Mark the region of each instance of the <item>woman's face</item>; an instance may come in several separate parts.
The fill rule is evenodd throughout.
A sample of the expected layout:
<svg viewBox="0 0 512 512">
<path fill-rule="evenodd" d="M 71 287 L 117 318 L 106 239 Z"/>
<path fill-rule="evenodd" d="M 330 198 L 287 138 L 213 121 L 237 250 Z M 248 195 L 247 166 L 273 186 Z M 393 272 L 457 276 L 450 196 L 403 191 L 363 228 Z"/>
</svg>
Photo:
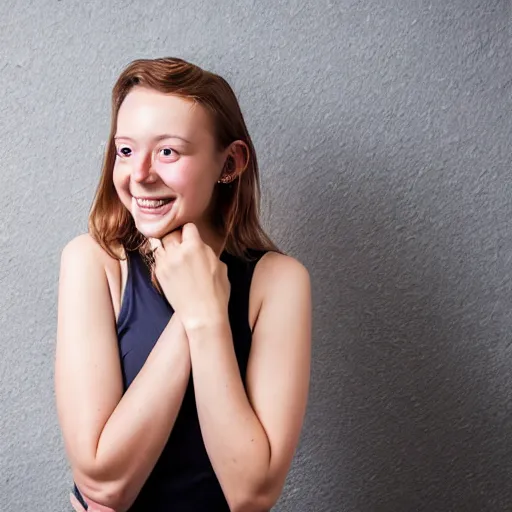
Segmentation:
<svg viewBox="0 0 512 512">
<path fill-rule="evenodd" d="M 203 107 L 187 99 L 141 87 L 136 87 L 129 92 L 119 109 L 115 142 L 117 154 L 113 174 L 114 186 L 121 201 L 133 216 L 137 229 L 148 238 L 159 238 L 188 222 L 194 222 L 200 230 L 208 229 L 209 224 L 208 213 L 215 185 L 221 174 L 225 153 L 216 151 L 211 121 Z"/>
</svg>

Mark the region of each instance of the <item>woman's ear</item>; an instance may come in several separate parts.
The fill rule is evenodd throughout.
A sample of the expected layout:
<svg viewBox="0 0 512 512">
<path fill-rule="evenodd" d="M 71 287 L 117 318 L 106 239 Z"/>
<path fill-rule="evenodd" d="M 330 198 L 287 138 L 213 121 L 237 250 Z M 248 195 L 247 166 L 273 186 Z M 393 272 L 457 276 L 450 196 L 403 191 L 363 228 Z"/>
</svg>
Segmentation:
<svg viewBox="0 0 512 512">
<path fill-rule="evenodd" d="M 227 150 L 227 152 L 223 168 L 219 181 L 219 183 L 230 183 L 240 176 L 247 168 L 249 160 L 249 151 L 245 142 L 238 140 L 231 143 Z"/>
</svg>

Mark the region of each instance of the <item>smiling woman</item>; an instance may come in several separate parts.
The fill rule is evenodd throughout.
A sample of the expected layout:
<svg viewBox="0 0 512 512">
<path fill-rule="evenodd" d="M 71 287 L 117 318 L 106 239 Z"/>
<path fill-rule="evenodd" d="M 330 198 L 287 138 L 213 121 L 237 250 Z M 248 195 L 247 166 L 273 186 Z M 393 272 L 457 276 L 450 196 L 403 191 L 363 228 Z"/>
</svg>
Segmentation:
<svg viewBox="0 0 512 512">
<path fill-rule="evenodd" d="M 220 176 L 223 163 L 229 155 L 239 167 L 245 165 L 244 158 L 245 143 L 236 140 L 226 149 L 218 152 L 208 113 L 193 100 L 153 90 L 146 87 L 136 87 L 127 95 L 118 112 L 117 131 L 115 138 L 116 156 L 113 172 L 113 180 L 119 198 L 127 210 L 131 212 L 137 227 L 146 237 L 159 238 L 187 222 L 196 222 L 203 232 L 208 229 L 210 213 L 208 209 L 215 185 Z M 164 135 L 169 127 L 173 128 L 174 135 Z"/>
<path fill-rule="evenodd" d="M 311 292 L 308 272 L 297 260 L 280 252 L 261 228 L 258 216 L 259 182 L 256 154 L 234 93 L 224 79 L 178 58 L 135 60 L 123 71 L 113 90 L 112 125 L 100 182 L 89 220 L 89 232 L 70 241 L 62 251 L 59 287 L 58 325 L 55 380 L 58 414 L 75 483 L 71 501 L 75 510 L 177 512 L 268 511 L 280 495 L 300 435 L 309 387 L 311 329 Z"/>
</svg>

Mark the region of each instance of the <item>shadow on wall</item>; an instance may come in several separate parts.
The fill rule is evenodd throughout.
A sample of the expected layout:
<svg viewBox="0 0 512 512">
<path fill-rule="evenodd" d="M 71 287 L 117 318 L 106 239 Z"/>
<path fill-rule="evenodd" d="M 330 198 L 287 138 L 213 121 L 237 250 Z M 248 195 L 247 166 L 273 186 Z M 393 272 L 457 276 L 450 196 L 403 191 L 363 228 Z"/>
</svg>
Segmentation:
<svg viewBox="0 0 512 512">
<path fill-rule="evenodd" d="M 483 511 L 507 510 L 512 502 L 511 487 L 510 399 L 503 384 L 509 371 L 492 350 L 507 340 L 492 314 L 498 299 L 485 289 L 487 279 L 484 260 L 479 261 L 472 242 L 463 236 L 473 222 L 456 199 L 454 184 L 447 183 L 445 171 L 417 162 L 403 169 L 365 159 L 351 162 L 337 154 L 318 178 L 308 181 L 307 197 L 314 197 L 313 215 L 298 221 L 293 239 L 310 243 L 296 251 L 311 271 L 314 297 L 314 331 L 313 376 L 309 407 L 303 438 L 279 511 L 294 510 L 319 512 L 350 511 L 406 512 Z"/>
</svg>

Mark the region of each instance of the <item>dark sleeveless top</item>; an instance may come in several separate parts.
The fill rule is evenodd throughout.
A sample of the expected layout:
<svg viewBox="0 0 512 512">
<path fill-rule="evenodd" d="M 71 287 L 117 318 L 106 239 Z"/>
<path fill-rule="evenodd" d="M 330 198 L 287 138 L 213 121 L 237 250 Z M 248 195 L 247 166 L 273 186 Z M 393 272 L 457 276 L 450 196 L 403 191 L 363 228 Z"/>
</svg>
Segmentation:
<svg viewBox="0 0 512 512">
<path fill-rule="evenodd" d="M 201 434 L 191 375 L 182 405 L 169 438 L 157 463 L 129 512 L 229 512 L 229 508 L 207 454 Z M 174 312 L 167 300 L 152 286 L 149 270 L 138 252 L 127 252 L 128 264 L 128 275 L 122 305 L 117 324 L 117 330 L 122 369 L 124 389 L 128 388 L 141 369 L 155 344 Z M 250 261 L 245 261 L 224 251 L 219 258 L 228 266 L 228 276 L 231 286 L 228 311 L 236 356 L 244 385 L 251 344 L 252 333 L 249 323 L 249 292 L 255 265 L 266 251 L 250 250 Z M 82 501 L 78 491 L 75 485 L 75 495 Z"/>
</svg>

